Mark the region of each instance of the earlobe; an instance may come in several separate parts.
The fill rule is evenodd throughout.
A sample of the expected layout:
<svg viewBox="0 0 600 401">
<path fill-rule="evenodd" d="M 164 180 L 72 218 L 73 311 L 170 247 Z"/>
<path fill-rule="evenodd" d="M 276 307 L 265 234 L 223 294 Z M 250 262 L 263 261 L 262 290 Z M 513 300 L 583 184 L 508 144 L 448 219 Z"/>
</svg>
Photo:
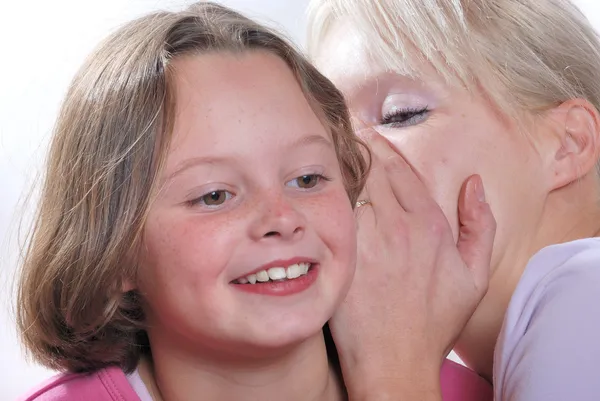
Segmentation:
<svg viewBox="0 0 600 401">
<path fill-rule="evenodd" d="M 553 110 L 554 118 L 553 124 L 559 137 L 559 142 L 554 154 L 553 167 L 552 190 L 558 189 L 578 180 L 594 170 L 600 155 L 600 117 L 596 108 L 586 100 L 580 99 L 572 99 L 562 104 Z"/>
</svg>

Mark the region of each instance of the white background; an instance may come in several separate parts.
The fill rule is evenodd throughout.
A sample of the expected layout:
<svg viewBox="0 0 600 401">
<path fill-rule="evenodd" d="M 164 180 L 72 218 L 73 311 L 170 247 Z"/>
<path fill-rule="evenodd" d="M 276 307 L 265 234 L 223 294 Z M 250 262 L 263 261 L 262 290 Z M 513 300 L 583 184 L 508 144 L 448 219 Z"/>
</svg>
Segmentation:
<svg viewBox="0 0 600 401">
<path fill-rule="evenodd" d="M 30 214 L 30 209 L 22 207 L 23 199 L 44 159 L 47 143 L 61 99 L 72 77 L 85 57 L 100 40 L 123 22 L 155 9 L 180 9 L 191 0 L 0 0 L 0 36 L 2 43 L 0 50 L 0 401 L 10 401 L 53 373 L 27 363 L 17 342 L 11 310 L 13 277 L 19 250 L 17 227 L 21 216 Z M 221 2 L 283 29 L 297 43 L 304 44 L 304 9 L 308 0 L 222 0 Z M 596 26 L 600 27 L 600 3 L 595 0 L 578 0 L 577 2 Z"/>
</svg>

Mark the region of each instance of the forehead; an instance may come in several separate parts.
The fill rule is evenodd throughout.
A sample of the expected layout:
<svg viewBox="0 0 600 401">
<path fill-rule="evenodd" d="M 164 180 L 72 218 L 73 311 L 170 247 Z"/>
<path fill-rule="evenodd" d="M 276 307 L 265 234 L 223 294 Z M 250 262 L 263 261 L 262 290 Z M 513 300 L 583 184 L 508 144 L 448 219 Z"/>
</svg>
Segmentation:
<svg viewBox="0 0 600 401">
<path fill-rule="evenodd" d="M 372 50 L 377 44 L 363 32 L 359 32 L 352 24 L 348 18 L 340 18 L 332 23 L 324 38 L 315 58 L 317 65 L 324 74 L 336 84 L 350 102 L 359 97 L 366 91 L 371 94 L 394 87 L 407 90 L 428 88 L 442 94 L 446 94 L 451 88 L 444 78 L 440 75 L 430 63 L 423 60 L 418 51 L 413 47 L 408 47 L 399 52 L 390 55 L 387 60 L 383 60 Z"/>
<path fill-rule="evenodd" d="M 351 22 L 345 17 L 334 20 L 324 36 L 315 56 L 315 62 L 320 71 L 336 84 L 340 90 L 346 93 L 351 83 L 360 83 L 371 77 L 375 77 L 386 71 L 383 66 L 367 49 L 365 36 L 359 33 L 357 29 L 352 29 Z"/>
<path fill-rule="evenodd" d="M 168 159 L 196 156 L 201 153 L 229 152 L 233 149 L 240 149 L 276 139 L 278 144 L 293 140 L 308 133 L 325 134 L 323 127 L 305 96 L 294 74 L 285 62 L 275 55 L 262 51 L 249 51 L 240 54 L 226 53 L 214 53 L 202 55 L 188 55 L 174 60 L 172 64 L 174 74 L 172 83 L 175 93 L 174 127 Z"/>
<path fill-rule="evenodd" d="M 204 54 L 190 54 L 177 57 L 171 62 L 177 98 L 196 101 L 198 105 L 203 105 L 209 108 L 211 104 L 228 99 L 234 104 L 237 99 L 229 97 L 232 92 L 238 92 L 242 94 L 251 92 L 258 99 L 263 92 L 272 97 L 277 91 L 270 90 L 275 82 L 280 88 L 280 92 L 284 92 L 287 96 L 291 95 L 304 97 L 294 75 L 288 65 L 276 55 L 263 50 L 246 50 L 238 52 L 221 51 Z"/>
<path fill-rule="evenodd" d="M 173 83 L 176 99 L 176 127 L 185 123 L 218 127 L 231 124 L 234 116 L 239 120 L 250 119 L 257 123 L 269 118 L 286 117 L 296 120 L 309 117 L 314 114 L 294 74 L 285 62 L 275 55 L 261 51 L 249 51 L 241 54 L 220 53 L 188 56 L 177 59 L 173 62 L 174 78 Z"/>
</svg>

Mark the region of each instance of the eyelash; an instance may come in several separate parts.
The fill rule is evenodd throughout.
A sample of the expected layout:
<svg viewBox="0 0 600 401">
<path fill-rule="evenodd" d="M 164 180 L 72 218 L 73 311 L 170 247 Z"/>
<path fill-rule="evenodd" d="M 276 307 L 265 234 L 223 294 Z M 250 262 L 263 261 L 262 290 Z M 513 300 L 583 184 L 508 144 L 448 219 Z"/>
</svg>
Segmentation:
<svg viewBox="0 0 600 401">
<path fill-rule="evenodd" d="M 231 196 L 225 201 L 229 201 L 236 195 L 231 192 L 226 190 L 220 189 L 208 192 L 196 198 L 187 201 L 188 206 L 197 206 L 199 205 L 209 209 L 213 209 L 217 208 L 222 205 L 202 205 L 203 198 L 213 193 L 225 193 Z"/>
<path fill-rule="evenodd" d="M 315 188 L 322 181 L 328 182 L 333 180 L 331 178 L 324 175 L 322 174 L 314 173 L 312 174 L 304 174 L 300 176 L 296 177 L 288 182 L 289 182 L 300 179 L 304 177 L 313 177 L 317 178 L 317 182 L 315 185 Z M 304 190 L 312 190 L 314 187 L 308 188 L 304 188 L 298 187 L 299 189 Z"/>
<path fill-rule="evenodd" d="M 211 191 L 196 198 L 187 201 L 187 204 L 192 207 L 192 206 L 196 206 L 201 204 L 204 197 L 216 192 L 225 192 L 233 197 L 236 195 L 226 190 L 214 190 L 216 191 Z M 291 181 L 299 179 L 306 176 L 316 177 L 318 180 L 315 186 L 316 187 L 322 181 L 328 182 L 333 180 L 331 178 L 322 174 L 315 173 L 313 174 L 305 174 L 297 177 L 291 180 Z M 212 207 L 209 205 L 205 205 L 203 206 L 209 208 L 217 208 L 222 205 L 216 205 Z M 303 188 L 297 187 L 301 190 L 307 191 L 313 189 L 314 187 L 308 188 Z M 231 198 L 226 200 L 230 200 Z"/>
<path fill-rule="evenodd" d="M 430 110 L 426 106 L 422 108 L 410 108 L 396 109 L 392 111 L 387 113 L 383 116 L 381 120 L 380 125 L 387 126 L 393 128 L 400 128 L 416 124 L 423 121 L 427 116 Z"/>
</svg>

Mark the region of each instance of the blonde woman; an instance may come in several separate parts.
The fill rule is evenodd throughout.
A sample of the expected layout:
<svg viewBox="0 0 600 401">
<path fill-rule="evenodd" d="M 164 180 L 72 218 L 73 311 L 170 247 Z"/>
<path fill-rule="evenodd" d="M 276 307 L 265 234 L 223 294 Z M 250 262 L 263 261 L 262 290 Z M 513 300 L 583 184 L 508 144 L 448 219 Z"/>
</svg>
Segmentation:
<svg viewBox="0 0 600 401">
<path fill-rule="evenodd" d="M 516 401 L 545 400 L 597 400 L 600 395 L 600 312 L 600 239 L 600 181 L 597 170 L 600 150 L 600 41 L 587 20 L 569 0 L 379 0 L 314 0 L 309 11 L 310 53 L 317 65 L 344 93 L 358 128 L 372 127 L 395 147 L 414 169 L 444 211 L 456 236 L 459 231 L 456 200 L 462 181 L 471 174 L 480 174 L 486 183 L 487 197 L 499 225 L 492 257 L 490 288 L 487 294 L 462 331 L 454 348 L 467 365 L 494 384 L 495 399 Z M 387 215 L 394 213 L 394 203 L 376 198 L 391 209 L 373 209 L 378 222 L 359 250 L 373 265 L 390 263 L 389 252 L 393 252 Z M 382 324 L 370 313 L 350 308 L 347 315 L 356 321 L 369 322 L 372 327 Z M 363 293 L 371 293 L 372 302 L 388 302 L 365 282 Z M 332 327 L 338 347 L 343 348 L 347 339 Z M 362 340 L 369 338 L 370 333 L 367 323 Z M 364 294 L 360 301 L 373 307 Z M 389 316 L 384 323 L 393 328 Z M 369 347 L 371 355 L 379 350 Z"/>
<path fill-rule="evenodd" d="M 299 53 L 276 34 L 230 9 L 211 3 L 198 3 L 181 12 L 158 12 L 130 22 L 101 44 L 76 76 L 68 92 L 54 131 L 37 218 L 23 265 L 17 304 L 18 322 L 24 344 L 38 363 L 63 372 L 26 395 L 25 400 L 79 401 L 274 400 L 323 401 L 380 398 L 388 390 L 357 376 L 373 365 L 358 363 L 355 376 L 343 380 L 328 355 L 322 328 L 340 306 L 352 282 L 356 264 L 355 204 L 368 210 L 369 200 L 359 199 L 369 165 L 353 132 L 341 93 Z M 466 180 L 462 201 L 462 222 L 472 231 L 455 245 L 446 229 L 429 238 L 416 238 L 404 254 L 413 259 L 403 267 L 414 272 L 411 280 L 394 280 L 396 292 L 411 294 L 401 288 L 430 286 L 458 271 L 465 271 L 464 280 L 453 280 L 434 301 L 418 308 L 405 302 L 404 310 L 418 316 L 442 315 L 451 322 L 462 320 L 485 292 L 494 225 L 478 176 Z M 443 215 L 417 179 L 399 158 L 382 157 L 390 147 L 373 148 L 399 176 L 412 179 L 413 186 L 387 187 L 408 203 L 426 203 Z M 444 293 L 461 292 L 466 308 L 447 311 Z M 413 225 L 427 226 L 436 221 L 431 213 L 412 214 Z M 422 258 L 420 247 L 451 257 L 440 260 Z M 437 343 L 450 343 L 453 333 L 449 329 Z M 393 389 L 401 397 L 414 387 Z M 393 265 L 389 275 L 403 273 Z M 405 226 L 407 237 L 417 232 Z"/>
</svg>

